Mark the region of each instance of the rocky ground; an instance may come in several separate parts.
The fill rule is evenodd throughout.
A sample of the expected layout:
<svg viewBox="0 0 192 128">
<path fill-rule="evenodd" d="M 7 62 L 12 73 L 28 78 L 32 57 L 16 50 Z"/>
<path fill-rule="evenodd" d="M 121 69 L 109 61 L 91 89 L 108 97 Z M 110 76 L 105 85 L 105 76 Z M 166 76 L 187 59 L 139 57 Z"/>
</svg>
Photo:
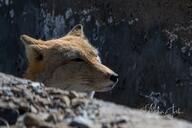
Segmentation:
<svg viewBox="0 0 192 128">
<path fill-rule="evenodd" d="M 91 99 L 84 93 L 79 93 L 71 91 L 70 92 L 57 89 L 44 87 L 44 85 L 39 83 L 13 77 L 14 76 L 7 75 L 0 73 L 0 127 L 3 128 L 72 128 L 125 128 L 176 128 L 192 128 L 192 124 L 186 122 L 173 119 L 166 117 L 162 117 L 158 115 L 147 112 L 136 110 L 121 106 L 95 99 Z"/>
</svg>

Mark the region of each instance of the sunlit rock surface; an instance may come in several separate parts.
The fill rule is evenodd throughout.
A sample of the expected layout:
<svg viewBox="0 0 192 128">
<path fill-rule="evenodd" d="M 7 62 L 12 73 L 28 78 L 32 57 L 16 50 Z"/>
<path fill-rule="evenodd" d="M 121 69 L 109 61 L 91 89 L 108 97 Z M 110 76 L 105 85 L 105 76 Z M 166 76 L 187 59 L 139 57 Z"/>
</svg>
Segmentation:
<svg viewBox="0 0 192 128">
<path fill-rule="evenodd" d="M 116 127 L 125 128 L 192 128 L 192 124 L 183 121 L 157 115 L 157 114 L 144 111 L 136 110 L 128 108 L 124 106 L 117 105 L 112 103 L 102 101 L 95 99 L 90 99 L 85 93 L 71 92 L 61 90 L 53 88 L 47 88 L 43 85 L 39 83 L 27 80 L 16 78 L 12 76 L 0 73 L 0 127 L 23 128 L 27 127 L 46 128 L 68 128 L 72 127 L 81 128 L 118 128 Z"/>
</svg>

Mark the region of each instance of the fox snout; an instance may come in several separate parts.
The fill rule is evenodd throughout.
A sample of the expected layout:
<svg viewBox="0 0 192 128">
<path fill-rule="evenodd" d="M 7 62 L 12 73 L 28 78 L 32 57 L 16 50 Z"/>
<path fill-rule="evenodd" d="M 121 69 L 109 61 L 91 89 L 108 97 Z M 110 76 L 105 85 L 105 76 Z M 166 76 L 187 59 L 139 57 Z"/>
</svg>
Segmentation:
<svg viewBox="0 0 192 128">
<path fill-rule="evenodd" d="M 111 80 L 109 81 L 113 83 L 110 84 L 105 86 L 101 91 L 108 91 L 113 89 L 118 82 L 118 74 L 114 73 L 108 73 L 106 77 L 107 77 L 107 79 Z"/>
<path fill-rule="evenodd" d="M 95 70 L 99 71 L 98 74 L 99 72 L 98 77 L 99 75 L 99 74 L 104 77 L 103 82 L 101 77 L 99 83 L 99 84 L 104 86 L 100 86 L 103 87 L 99 90 L 97 91 L 108 91 L 114 88 L 118 81 L 118 74 L 113 71 L 109 68 L 101 63 L 97 63 L 99 64 L 96 64 Z"/>
<path fill-rule="evenodd" d="M 106 87 L 101 90 L 102 91 L 108 91 L 114 88 L 115 86 L 118 82 L 118 74 L 114 73 L 110 73 L 112 74 L 108 74 L 108 79 L 113 83 L 106 86 Z"/>
</svg>

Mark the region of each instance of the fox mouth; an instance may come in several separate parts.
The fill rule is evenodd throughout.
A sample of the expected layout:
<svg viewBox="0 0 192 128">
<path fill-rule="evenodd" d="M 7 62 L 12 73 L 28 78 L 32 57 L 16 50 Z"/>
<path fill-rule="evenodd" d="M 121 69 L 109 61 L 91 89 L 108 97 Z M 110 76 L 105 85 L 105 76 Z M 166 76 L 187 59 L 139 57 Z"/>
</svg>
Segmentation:
<svg viewBox="0 0 192 128">
<path fill-rule="evenodd" d="M 106 86 L 97 92 L 104 92 L 109 91 L 113 89 L 115 87 L 116 83 L 115 84 L 111 84 L 107 86 Z"/>
</svg>

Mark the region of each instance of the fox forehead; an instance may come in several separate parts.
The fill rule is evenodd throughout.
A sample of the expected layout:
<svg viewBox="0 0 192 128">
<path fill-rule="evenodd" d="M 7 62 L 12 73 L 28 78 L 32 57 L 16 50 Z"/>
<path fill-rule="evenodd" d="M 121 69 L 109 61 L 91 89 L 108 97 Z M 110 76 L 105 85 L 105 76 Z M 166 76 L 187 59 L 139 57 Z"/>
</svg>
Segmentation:
<svg viewBox="0 0 192 128">
<path fill-rule="evenodd" d="M 65 36 L 64 38 L 54 39 L 46 41 L 45 40 L 45 45 L 46 43 L 48 48 L 47 48 L 46 52 L 51 52 L 56 54 L 57 53 L 62 53 L 68 55 L 66 54 L 71 54 L 71 56 L 75 56 L 84 57 L 88 59 L 92 57 L 98 57 L 98 50 L 89 43 L 87 39 L 79 37 L 71 36 Z"/>
</svg>

